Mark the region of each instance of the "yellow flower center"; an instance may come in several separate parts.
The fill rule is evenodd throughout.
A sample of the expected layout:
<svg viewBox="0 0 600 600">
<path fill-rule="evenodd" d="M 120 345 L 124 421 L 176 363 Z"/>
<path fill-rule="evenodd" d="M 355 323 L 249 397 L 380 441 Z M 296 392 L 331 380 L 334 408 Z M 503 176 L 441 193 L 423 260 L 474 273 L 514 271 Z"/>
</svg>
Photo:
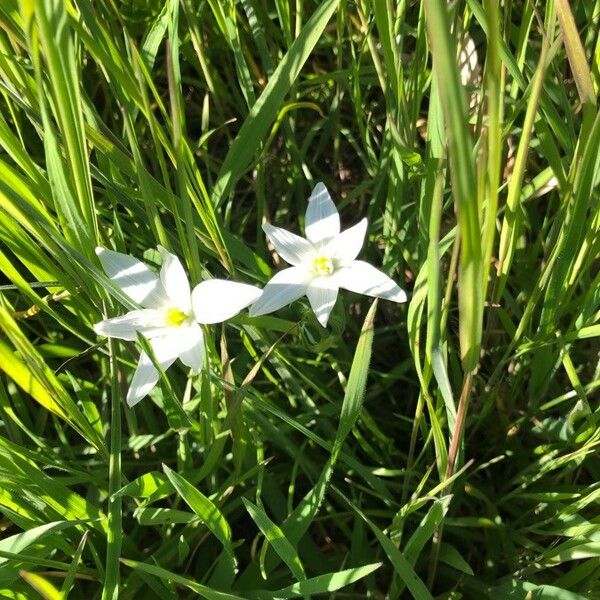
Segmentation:
<svg viewBox="0 0 600 600">
<path fill-rule="evenodd" d="M 185 313 L 178 308 L 169 308 L 166 313 L 166 325 L 176 327 L 181 325 L 188 317 Z"/>
<path fill-rule="evenodd" d="M 312 267 L 314 273 L 321 276 L 326 275 L 331 275 L 334 270 L 334 265 L 332 259 L 324 256 L 319 256 L 314 259 Z"/>
</svg>

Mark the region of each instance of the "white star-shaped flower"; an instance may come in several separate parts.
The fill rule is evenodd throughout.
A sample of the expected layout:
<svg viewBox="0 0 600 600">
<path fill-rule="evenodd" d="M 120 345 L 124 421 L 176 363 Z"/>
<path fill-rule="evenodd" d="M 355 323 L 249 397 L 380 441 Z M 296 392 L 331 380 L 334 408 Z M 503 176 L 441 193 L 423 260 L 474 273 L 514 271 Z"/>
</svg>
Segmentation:
<svg viewBox="0 0 600 600">
<path fill-rule="evenodd" d="M 326 326 L 340 288 L 401 303 L 407 300 L 405 292 L 390 278 L 368 263 L 356 259 L 364 241 L 368 223 L 366 218 L 347 230 L 340 232 L 340 220 L 338 212 L 324 184 L 319 182 L 313 190 L 308 203 L 305 220 L 306 239 L 284 229 L 268 224 L 263 225 L 264 231 L 281 257 L 292 266 L 277 273 L 266 285 L 261 296 L 250 308 L 250 316 L 256 316 L 273 312 L 306 294 L 319 323 Z"/>
<path fill-rule="evenodd" d="M 96 252 L 107 275 L 125 294 L 142 307 L 119 317 L 104 320 L 94 325 L 94 330 L 97 334 L 125 340 L 137 340 L 138 333 L 147 338 L 158 363 L 164 371 L 178 358 L 195 372 L 199 372 L 203 363 L 204 349 L 203 331 L 199 324 L 210 324 L 222 322 L 234 316 L 260 296 L 261 290 L 257 287 L 235 282 L 217 279 L 203 281 L 191 291 L 187 276 L 178 258 L 159 245 L 158 250 L 162 254 L 163 262 L 159 276 L 135 257 L 98 247 Z M 134 406 L 152 390 L 158 381 L 159 373 L 146 353 L 142 352 L 127 395 L 128 406 Z"/>
</svg>

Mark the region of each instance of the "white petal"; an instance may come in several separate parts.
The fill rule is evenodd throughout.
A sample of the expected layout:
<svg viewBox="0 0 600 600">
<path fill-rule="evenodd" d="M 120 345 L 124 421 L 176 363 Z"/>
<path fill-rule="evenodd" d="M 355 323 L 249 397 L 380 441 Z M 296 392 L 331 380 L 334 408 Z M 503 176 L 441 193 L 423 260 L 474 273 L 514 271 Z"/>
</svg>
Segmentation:
<svg viewBox="0 0 600 600">
<path fill-rule="evenodd" d="M 263 230 L 270 240 L 278 253 L 284 260 L 294 266 L 299 266 L 306 262 L 314 253 L 314 248 L 310 242 L 299 236 L 284 229 L 268 224 L 263 224 Z"/>
<path fill-rule="evenodd" d="M 231 281 L 216 279 L 204 281 L 197 285 L 192 292 L 192 304 L 195 317 L 198 322 L 205 324 L 219 323 L 231 318 L 260 297 L 261 291 L 258 287 Z"/>
<path fill-rule="evenodd" d="M 305 294 L 309 282 L 312 276 L 305 270 L 299 267 L 291 267 L 278 272 L 266 285 L 257 301 L 250 308 L 250 316 L 256 316 L 266 314 L 274 311 L 296 300 Z"/>
<path fill-rule="evenodd" d="M 324 328 L 326 327 L 330 314 L 335 304 L 337 298 L 339 286 L 333 277 L 320 277 L 313 280 L 308 286 L 306 294 L 313 310 L 318 320 Z"/>
<path fill-rule="evenodd" d="M 183 363 L 197 373 L 201 370 L 204 357 L 204 342 L 202 328 L 196 322 L 181 328 L 180 339 L 180 346 L 179 357 Z"/>
<path fill-rule="evenodd" d="M 164 305 L 166 298 L 166 294 L 158 276 L 143 263 L 132 256 L 97 247 L 96 251 L 105 272 L 114 283 L 135 302 L 145 307 L 154 308 Z"/>
<path fill-rule="evenodd" d="M 370 296 L 378 297 L 400 303 L 407 301 L 406 293 L 391 279 L 386 275 L 368 263 L 361 261 L 354 261 L 347 266 L 343 267 L 335 272 L 334 276 L 339 286 L 345 289 Z"/>
<path fill-rule="evenodd" d="M 157 382 L 159 377 L 158 372 L 144 351 L 140 357 L 137 368 L 134 374 L 130 387 L 128 391 L 126 400 L 129 407 L 132 407 L 142 400 L 153 389 Z"/>
<path fill-rule="evenodd" d="M 145 352 L 142 352 L 127 395 L 127 404 L 132 407 L 145 397 L 155 386 L 158 381 L 159 375 L 150 358 Z M 151 339 L 150 343 L 156 359 L 164 372 L 175 360 L 179 356 L 181 343 L 180 335 L 169 333 L 169 334 Z"/>
<path fill-rule="evenodd" d="M 319 182 L 313 190 L 309 199 L 305 220 L 305 230 L 307 239 L 316 245 L 323 241 L 338 235 L 340 231 L 340 220 L 338 212 L 332 200 L 328 191 L 323 183 Z"/>
<path fill-rule="evenodd" d="M 350 262 L 355 259 L 363 245 L 368 223 L 367 219 L 363 218 L 359 223 L 340 233 L 337 237 L 333 239 L 328 248 L 334 258 L 340 261 L 342 265 Z"/>
<path fill-rule="evenodd" d="M 137 331 L 148 338 L 154 337 L 164 330 L 164 317 L 162 311 L 151 309 L 142 309 L 129 312 L 125 315 L 105 320 L 95 324 L 93 328 L 97 334 L 109 337 L 133 341 L 137 339 Z"/>
<path fill-rule="evenodd" d="M 172 304 L 180 308 L 183 312 L 187 313 L 191 310 L 190 287 L 187 275 L 178 257 L 171 253 L 161 246 L 157 247 L 163 258 L 163 262 L 160 274 L 160 279 L 165 290 Z"/>
</svg>

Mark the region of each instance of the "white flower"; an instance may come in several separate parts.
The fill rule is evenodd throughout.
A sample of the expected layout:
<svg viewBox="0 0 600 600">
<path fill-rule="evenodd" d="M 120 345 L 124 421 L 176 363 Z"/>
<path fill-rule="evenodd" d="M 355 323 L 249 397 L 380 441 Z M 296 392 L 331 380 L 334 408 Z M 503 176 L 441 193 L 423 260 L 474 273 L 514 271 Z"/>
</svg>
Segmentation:
<svg viewBox="0 0 600 600">
<path fill-rule="evenodd" d="M 326 326 L 340 288 L 401 303 L 406 301 L 406 294 L 395 282 L 367 262 L 355 260 L 363 244 L 368 222 L 366 218 L 347 230 L 340 232 L 340 220 L 338 212 L 324 184 L 319 182 L 313 190 L 308 203 L 305 220 L 306 239 L 280 228 L 267 224 L 262 225 L 264 231 L 281 257 L 293 266 L 277 273 L 266 285 L 261 296 L 250 308 L 250 316 L 256 316 L 272 312 L 306 294 L 317 318 L 322 325 Z"/>
<path fill-rule="evenodd" d="M 206 280 L 197 285 L 192 292 L 185 272 L 178 258 L 159 245 L 164 260 L 159 276 L 134 257 L 102 248 L 97 248 L 96 252 L 107 275 L 125 294 L 142 307 L 119 317 L 104 320 L 94 325 L 94 330 L 97 334 L 125 340 L 136 340 L 139 333 L 148 339 L 157 362 L 164 371 L 178 358 L 196 373 L 201 369 L 204 352 L 203 333 L 199 323 L 206 324 L 219 323 L 232 317 L 259 297 L 262 290 L 254 286 L 218 279 Z M 146 353 L 142 352 L 127 395 L 128 406 L 134 406 L 151 391 L 158 381 L 159 373 Z"/>
</svg>

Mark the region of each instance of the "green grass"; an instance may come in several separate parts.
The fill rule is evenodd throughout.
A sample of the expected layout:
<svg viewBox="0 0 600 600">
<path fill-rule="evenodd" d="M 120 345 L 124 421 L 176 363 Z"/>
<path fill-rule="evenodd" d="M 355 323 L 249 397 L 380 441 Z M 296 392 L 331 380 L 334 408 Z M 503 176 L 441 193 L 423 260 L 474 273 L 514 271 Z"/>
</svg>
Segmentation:
<svg viewBox="0 0 600 600">
<path fill-rule="evenodd" d="M 596 106 L 600 79 L 600 1 L 400 1 L 166 0 L 2 0 L 0 12 L 0 597 L 17 599 L 270 598 L 527 598 L 571 600 L 600 597 L 600 408 L 600 272 L 600 117 Z M 360 256 L 385 271 L 410 293 L 405 306 L 342 292 L 326 330 L 319 325 L 304 299 L 272 315 L 250 318 L 245 312 L 228 323 L 206 329 L 207 369 L 191 380 L 181 365 L 172 367 L 151 396 L 130 410 L 123 401 L 140 350 L 132 343 L 99 339 L 90 327 L 106 315 L 121 315 L 130 305 L 103 273 L 93 250 L 98 244 L 154 262 L 158 243 L 182 257 L 193 284 L 211 275 L 263 286 L 278 266 L 259 226 L 266 220 L 299 232 L 310 191 L 318 180 L 327 184 L 347 226 L 369 217 L 368 240 Z M 477 72 L 461 74 L 457 57 L 468 33 L 477 48 Z"/>
</svg>

